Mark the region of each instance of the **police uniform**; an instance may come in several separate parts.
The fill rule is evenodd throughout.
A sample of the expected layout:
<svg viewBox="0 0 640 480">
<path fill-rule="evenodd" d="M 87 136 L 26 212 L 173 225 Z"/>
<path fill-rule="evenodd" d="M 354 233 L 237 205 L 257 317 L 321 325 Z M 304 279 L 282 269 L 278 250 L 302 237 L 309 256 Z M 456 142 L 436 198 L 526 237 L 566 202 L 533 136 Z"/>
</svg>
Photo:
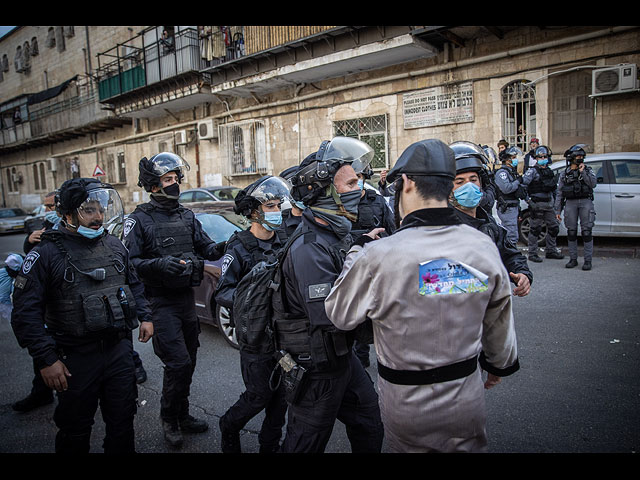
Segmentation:
<svg viewBox="0 0 640 480">
<path fill-rule="evenodd" d="M 495 174 L 494 182 L 497 189 L 497 212 L 498 216 L 508 233 L 508 239 L 515 245 L 517 245 L 518 239 L 518 229 L 517 225 L 519 210 L 519 203 L 520 199 L 525 197 L 523 188 L 512 166 L 504 164 Z"/>
<path fill-rule="evenodd" d="M 149 202 L 138 206 L 125 222 L 123 233 L 123 241 L 129 252 L 130 261 L 145 286 L 145 293 L 150 301 L 154 324 L 153 349 L 164 364 L 164 375 L 160 415 L 164 421 L 173 424 L 180 421 L 183 428 L 185 419 L 190 419 L 188 398 L 193 374 L 195 370 L 200 328 L 196 313 L 193 287 L 200 283 L 203 273 L 203 259 L 215 260 L 221 257 L 215 244 L 204 231 L 192 211 L 181 206 L 176 201 L 174 206 L 163 205 L 152 196 Z M 181 275 L 169 275 L 158 268 L 158 261 L 171 256 L 182 258 L 188 266 Z"/>
<path fill-rule="evenodd" d="M 272 453 L 278 450 L 287 408 L 282 387 L 272 391 L 269 384 L 269 380 L 276 364 L 273 350 L 267 351 L 240 343 L 241 372 L 246 389 L 235 404 L 220 418 L 220 426 L 224 437 L 230 431 L 235 435 L 254 417 L 265 409 L 265 417 L 258 437 L 261 453 Z M 279 230 L 268 240 L 258 239 L 248 230 L 235 233 L 227 242 L 220 279 L 215 294 L 215 301 L 230 310 L 233 323 L 233 294 L 240 280 L 260 261 L 273 261 L 277 253 L 284 245 L 286 238 L 285 230 Z M 233 451 L 224 453 L 241 453 L 237 447 Z"/>
<path fill-rule="evenodd" d="M 275 318 L 277 335 L 279 347 L 288 352 L 298 364 L 307 370 L 306 384 L 299 398 L 289 404 L 289 414 L 286 434 L 282 447 L 282 452 L 323 452 L 331 435 L 336 418 L 346 425 L 353 452 L 381 452 L 383 432 L 376 395 L 372 381 L 352 351 L 352 340 L 347 333 L 336 329 L 328 319 L 324 310 L 324 301 L 341 268 L 345 252 L 352 240 L 349 235 L 341 241 L 330 228 L 317 224 L 310 209 L 305 209 L 299 231 L 302 235 L 292 243 L 283 263 L 283 296 L 287 301 L 287 318 Z"/>
<path fill-rule="evenodd" d="M 559 176 L 555 204 L 555 212 L 559 215 L 564 208 L 564 221 L 567 232 L 568 246 L 570 262 L 576 262 L 578 256 L 577 237 L 579 220 L 584 249 L 584 262 L 590 267 L 593 254 L 593 239 L 592 232 L 596 214 L 593 202 L 593 190 L 597 184 L 597 179 L 593 171 L 588 165 L 580 173 L 578 169 L 572 170 L 568 166 Z"/>
<path fill-rule="evenodd" d="M 58 393 L 58 403 L 54 415 L 54 420 L 59 429 L 56 439 L 56 452 L 88 453 L 94 416 L 99 404 L 106 426 L 106 434 L 103 445 L 106 453 L 134 452 L 134 420 L 137 392 L 133 359 L 131 330 L 141 321 L 151 321 L 151 314 L 141 283 L 129 263 L 126 249 L 118 239 L 108 234 L 91 240 L 62 227 L 44 232 L 41 242 L 30 251 L 16 280 L 12 325 L 20 346 L 27 348 L 39 370 L 61 360 L 72 375 L 67 379 L 68 389 Z M 86 274 L 104 268 L 107 277 L 100 282 Z"/>
<path fill-rule="evenodd" d="M 378 389 L 386 442 L 393 452 L 478 452 L 486 450 L 486 415 L 484 386 L 477 363 L 494 375 L 505 376 L 518 370 L 517 348 L 512 311 L 509 276 L 492 239 L 460 221 L 450 207 L 419 209 L 405 215 L 399 228 L 392 236 L 374 241 L 366 238 L 351 247 L 342 271 L 325 302 L 327 316 L 338 329 L 351 330 L 368 321 L 372 321 L 378 365 Z M 453 179 L 456 171 L 453 151 L 439 140 L 425 140 L 411 145 L 401 156 L 388 176 L 393 179 L 395 174 L 444 176 Z M 394 275 L 389 275 L 388 265 L 393 265 Z"/>
<path fill-rule="evenodd" d="M 531 210 L 530 221 L 530 230 L 528 238 L 528 248 L 529 256 L 537 256 L 538 248 L 538 239 L 543 224 L 547 225 L 546 246 L 545 250 L 547 258 L 563 258 L 558 254 L 556 246 L 556 239 L 559 232 L 559 223 L 556 217 L 554 207 L 557 182 L 553 170 L 547 167 L 543 167 L 536 165 L 528 169 L 523 177 L 522 182 L 527 188 L 529 199 L 528 203 Z"/>
<path fill-rule="evenodd" d="M 286 210 L 282 211 L 283 220 L 281 228 L 285 231 L 287 237 L 291 236 L 301 222 L 301 216 L 293 215 L 291 208 Z"/>
</svg>

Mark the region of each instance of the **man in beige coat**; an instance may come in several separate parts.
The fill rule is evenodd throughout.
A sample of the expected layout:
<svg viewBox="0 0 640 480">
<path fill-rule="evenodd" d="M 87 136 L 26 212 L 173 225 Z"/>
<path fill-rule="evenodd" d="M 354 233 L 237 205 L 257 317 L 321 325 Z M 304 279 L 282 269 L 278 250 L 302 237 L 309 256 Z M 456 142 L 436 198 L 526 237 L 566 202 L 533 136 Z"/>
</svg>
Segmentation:
<svg viewBox="0 0 640 480">
<path fill-rule="evenodd" d="M 338 329 L 349 330 L 364 322 L 372 321 L 378 364 L 379 403 L 388 447 L 395 452 L 486 452 L 486 415 L 484 391 L 500 382 L 500 378 L 518 370 L 517 346 L 512 311 L 510 281 L 495 244 L 488 236 L 460 222 L 447 203 L 456 169 L 453 151 L 440 140 L 424 140 L 408 147 L 388 175 L 389 182 L 395 182 L 396 210 L 402 220 L 399 230 L 391 236 L 374 240 L 374 233 L 365 236 L 351 248 L 341 273 L 325 302 L 326 314 Z M 488 374 L 484 385 L 478 363 Z"/>
</svg>

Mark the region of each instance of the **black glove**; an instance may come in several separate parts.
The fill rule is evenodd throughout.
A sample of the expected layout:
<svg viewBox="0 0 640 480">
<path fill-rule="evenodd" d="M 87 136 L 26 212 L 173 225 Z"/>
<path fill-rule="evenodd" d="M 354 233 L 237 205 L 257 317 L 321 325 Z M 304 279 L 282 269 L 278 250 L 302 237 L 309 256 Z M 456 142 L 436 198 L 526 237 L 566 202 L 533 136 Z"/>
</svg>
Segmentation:
<svg viewBox="0 0 640 480">
<path fill-rule="evenodd" d="M 155 273 L 162 275 L 178 275 L 182 273 L 188 265 L 182 264 L 180 259 L 170 256 L 157 259 L 154 263 L 153 268 Z"/>
</svg>

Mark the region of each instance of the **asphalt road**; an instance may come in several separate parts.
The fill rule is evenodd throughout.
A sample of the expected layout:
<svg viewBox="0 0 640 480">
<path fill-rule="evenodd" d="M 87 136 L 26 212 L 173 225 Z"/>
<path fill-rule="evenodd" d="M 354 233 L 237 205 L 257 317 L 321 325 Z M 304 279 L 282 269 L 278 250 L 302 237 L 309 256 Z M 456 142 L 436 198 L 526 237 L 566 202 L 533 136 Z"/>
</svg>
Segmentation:
<svg viewBox="0 0 640 480">
<path fill-rule="evenodd" d="M 487 393 L 489 452 L 496 453 L 631 453 L 640 449 L 640 372 L 640 296 L 636 293 L 640 279 L 640 259 L 629 254 L 629 243 L 612 248 L 606 257 L 596 253 L 592 271 L 563 268 L 566 260 L 548 260 L 531 266 L 535 276 L 532 291 L 528 297 L 513 299 L 521 370 Z M 27 394 L 31 386 L 32 364 L 27 352 L 19 348 L 8 322 L 2 319 L 0 327 L 0 453 L 53 453 L 56 428 L 52 419 L 55 403 L 24 414 L 13 411 L 10 405 Z M 191 396 L 192 414 L 208 420 L 210 427 L 206 433 L 186 436 L 183 453 L 220 453 L 219 418 L 243 391 L 237 352 L 227 345 L 214 327 L 202 325 L 201 343 Z M 154 354 L 151 345 L 135 342 L 135 349 L 141 354 L 149 379 L 139 386 L 139 407 L 135 422 L 137 451 L 143 453 L 176 453 L 165 446 L 158 416 L 162 377 L 162 365 Z M 262 418 L 261 414 L 251 421 L 240 435 L 244 452 L 258 452 L 257 436 Z M 348 453 L 350 449 L 343 425 L 337 422 L 326 453 Z M 98 411 L 92 439 L 92 452 L 100 452 L 104 428 Z M 0 238 L 0 252 L 13 251 L 6 243 L 16 242 L 21 249 L 23 234 Z M 372 351 L 371 377 L 376 380 L 375 355 Z"/>
</svg>

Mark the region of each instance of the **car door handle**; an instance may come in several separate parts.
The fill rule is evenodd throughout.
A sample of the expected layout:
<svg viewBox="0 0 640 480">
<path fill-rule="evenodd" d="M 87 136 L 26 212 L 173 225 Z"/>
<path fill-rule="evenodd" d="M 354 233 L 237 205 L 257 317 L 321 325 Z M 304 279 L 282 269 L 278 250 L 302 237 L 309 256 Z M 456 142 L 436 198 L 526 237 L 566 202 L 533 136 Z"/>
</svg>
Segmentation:
<svg viewBox="0 0 640 480">
<path fill-rule="evenodd" d="M 626 194 L 616 194 L 615 197 L 622 198 L 634 198 L 634 195 Z"/>
</svg>

